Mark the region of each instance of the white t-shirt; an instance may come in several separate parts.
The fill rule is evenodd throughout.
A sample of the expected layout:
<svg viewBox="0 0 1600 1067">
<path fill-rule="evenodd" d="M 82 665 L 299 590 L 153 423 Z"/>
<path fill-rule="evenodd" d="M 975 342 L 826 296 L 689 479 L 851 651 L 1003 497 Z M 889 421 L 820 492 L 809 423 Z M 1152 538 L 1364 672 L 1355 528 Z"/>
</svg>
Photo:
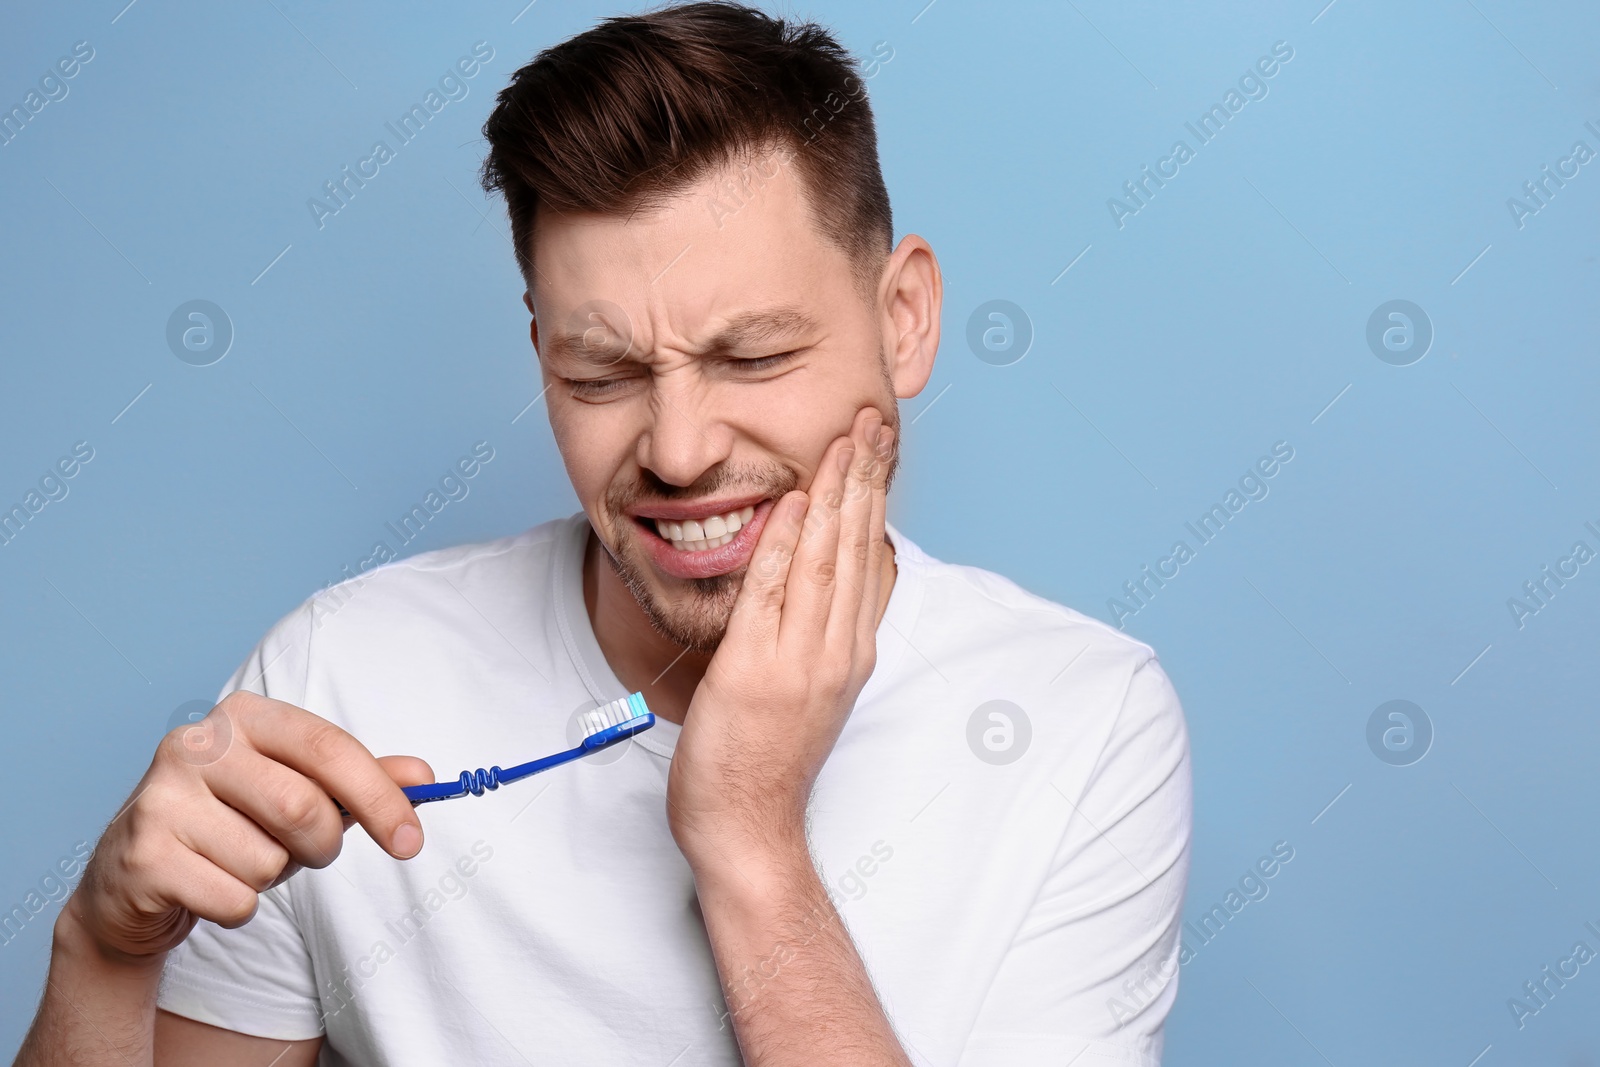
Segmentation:
<svg viewBox="0 0 1600 1067">
<path fill-rule="evenodd" d="M 1150 648 L 1099 622 L 1036 597 L 989 572 L 937 562 L 891 528 L 899 574 L 878 633 L 878 661 L 813 791 L 810 832 L 814 854 L 896 1032 L 915 1063 L 977 1067 L 1157 1065 L 1176 980 L 1191 817 L 1189 748 L 1179 700 Z M 392 860 L 356 827 L 331 867 L 304 871 L 262 896 L 257 916 L 232 932 L 203 921 L 167 961 L 158 1003 L 166 1010 L 234 1031 L 286 1040 L 327 1034 L 321 1064 L 580 1064 L 673 1067 L 740 1062 L 687 864 L 670 836 L 663 799 L 678 726 L 662 721 L 629 743 L 496 791 L 420 807 L 427 844 L 412 861 Z M 626 694 L 597 645 L 584 604 L 580 572 L 589 526 L 582 513 L 497 541 L 420 554 L 320 592 L 273 627 L 223 691 L 247 689 L 306 708 L 348 729 L 374 753 L 422 756 L 442 779 L 494 764 L 508 766 L 571 746 L 576 713 Z"/>
</svg>

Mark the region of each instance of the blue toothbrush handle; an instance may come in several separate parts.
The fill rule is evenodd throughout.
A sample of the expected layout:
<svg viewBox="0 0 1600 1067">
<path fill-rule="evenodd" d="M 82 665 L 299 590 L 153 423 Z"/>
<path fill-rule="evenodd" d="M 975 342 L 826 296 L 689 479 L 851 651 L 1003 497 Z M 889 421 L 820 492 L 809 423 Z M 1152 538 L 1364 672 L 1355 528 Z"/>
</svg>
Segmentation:
<svg viewBox="0 0 1600 1067">
<path fill-rule="evenodd" d="M 588 736 L 577 747 L 506 769 L 496 767 L 461 772 L 459 779 L 401 787 L 414 806 L 436 801 L 458 798 L 470 794 L 480 797 L 484 792 L 572 761 L 620 742 L 654 725 L 656 720 L 651 712 Z M 336 800 L 341 815 L 349 818 L 350 812 Z"/>
</svg>

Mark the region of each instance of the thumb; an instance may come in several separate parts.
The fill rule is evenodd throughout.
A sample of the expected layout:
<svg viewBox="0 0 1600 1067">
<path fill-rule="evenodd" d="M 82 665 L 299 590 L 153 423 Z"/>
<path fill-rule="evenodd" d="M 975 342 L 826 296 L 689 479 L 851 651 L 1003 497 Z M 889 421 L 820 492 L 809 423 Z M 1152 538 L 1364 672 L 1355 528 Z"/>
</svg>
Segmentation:
<svg viewBox="0 0 1600 1067">
<path fill-rule="evenodd" d="M 789 570 L 807 511 L 809 498 L 804 491 L 790 491 L 773 505 L 749 563 L 728 624 L 723 647 L 731 645 L 727 639 L 737 637 L 744 640 L 761 637 L 773 638 L 778 633 Z M 735 640 L 730 643 L 737 648 L 742 640 Z"/>
</svg>

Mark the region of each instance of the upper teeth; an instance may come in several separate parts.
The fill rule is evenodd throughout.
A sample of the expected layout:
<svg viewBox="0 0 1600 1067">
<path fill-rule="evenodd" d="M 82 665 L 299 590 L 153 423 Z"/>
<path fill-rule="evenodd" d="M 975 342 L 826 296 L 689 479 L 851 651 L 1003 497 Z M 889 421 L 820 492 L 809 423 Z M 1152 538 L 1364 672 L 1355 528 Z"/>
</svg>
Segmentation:
<svg viewBox="0 0 1600 1067">
<path fill-rule="evenodd" d="M 681 551 L 704 551 L 730 542 L 741 528 L 750 522 L 754 514 L 754 507 L 750 506 L 739 510 L 720 515 L 714 515 L 697 520 L 690 520 L 679 522 L 660 519 L 655 520 L 657 530 L 662 538 L 672 543 L 673 547 Z"/>
</svg>

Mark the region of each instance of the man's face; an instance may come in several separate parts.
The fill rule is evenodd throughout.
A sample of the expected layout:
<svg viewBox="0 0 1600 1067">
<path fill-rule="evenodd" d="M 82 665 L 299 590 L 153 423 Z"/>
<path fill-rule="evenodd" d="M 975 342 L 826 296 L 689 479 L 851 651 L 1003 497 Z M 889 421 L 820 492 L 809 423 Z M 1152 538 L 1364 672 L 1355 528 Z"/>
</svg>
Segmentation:
<svg viewBox="0 0 1600 1067">
<path fill-rule="evenodd" d="M 688 188 L 662 208 L 623 217 L 538 215 L 534 231 L 534 328 L 552 426 L 571 481 L 614 569 L 659 631 L 686 648 L 708 652 L 720 641 L 754 547 L 774 502 L 790 490 L 807 488 L 828 444 L 848 431 L 858 410 L 870 405 L 896 426 L 895 388 L 884 359 L 889 319 L 857 289 L 848 256 L 815 229 L 794 170 L 771 155 L 756 162 L 747 191 L 731 196 L 727 183 L 738 172 L 725 169 Z"/>
</svg>

